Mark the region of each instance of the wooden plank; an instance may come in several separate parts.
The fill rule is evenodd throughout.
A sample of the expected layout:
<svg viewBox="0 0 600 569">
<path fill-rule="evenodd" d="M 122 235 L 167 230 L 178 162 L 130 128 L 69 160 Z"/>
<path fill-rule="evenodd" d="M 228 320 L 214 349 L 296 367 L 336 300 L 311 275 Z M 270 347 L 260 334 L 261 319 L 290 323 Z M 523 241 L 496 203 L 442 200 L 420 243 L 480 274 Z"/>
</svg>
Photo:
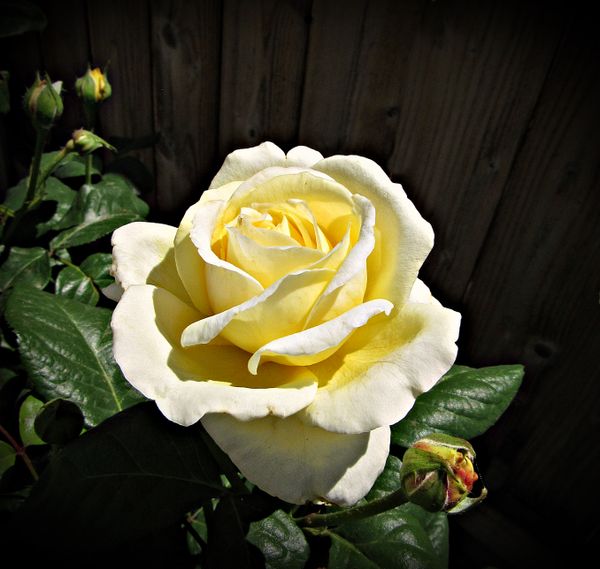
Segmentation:
<svg viewBox="0 0 600 569">
<path fill-rule="evenodd" d="M 153 134 L 153 118 L 152 81 L 149 9 L 147 0 L 133 0 L 125 2 L 118 0 L 88 0 L 88 12 L 91 49 L 91 54 L 94 66 L 103 67 L 109 63 L 109 79 L 112 86 L 112 97 L 103 104 L 99 119 L 99 131 L 101 135 L 137 138 Z M 154 174 L 154 149 L 139 150 L 135 154 Z"/>
<path fill-rule="evenodd" d="M 556 10 L 540 11 L 529 3 L 472 2 L 460 0 L 448 2 L 396 1 L 349 2 L 341 13 L 337 2 L 330 0 L 314 5 L 300 135 L 301 142 L 332 152 L 356 152 L 371 157 L 405 185 L 408 193 L 436 230 L 436 245 L 423 274 L 445 300 L 455 304 L 461 299 L 499 199 L 503 187 L 561 34 L 560 18 Z"/>
<path fill-rule="evenodd" d="M 33 84 L 35 77 L 35 72 L 42 69 L 42 64 L 38 32 L 28 32 L 21 35 L 0 39 L 0 69 L 8 70 L 10 74 L 9 84 L 11 108 L 10 112 L 3 117 L 4 131 L 4 140 L 5 182 L 6 186 L 10 186 L 26 175 L 30 164 L 35 142 L 35 134 L 28 117 L 23 109 L 23 97 L 27 89 Z M 8 188 L 4 187 L 3 192 Z"/>
<path fill-rule="evenodd" d="M 44 67 L 53 81 L 63 80 L 63 98 L 64 110 L 63 115 L 57 125 L 53 138 L 58 145 L 62 145 L 74 129 L 79 128 L 84 125 L 82 106 L 75 90 L 75 80 L 85 72 L 90 58 L 89 49 L 89 43 L 85 5 L 79 0 L 62 0 L 58 2 L 50 0 L 38 1 L 48 20 L 48 26 L 40 34 L 41 46 L 44 62 Z"/>
<path fill-rule="evenodd" d="M 152 2 L 153 75 L 155 108 L 154 118 L 156 131 L 160 133 L 160 139 L 156 149 L 157 181 L 157 202 L 162 214 L 176 213 L 198 199 L 203 188 L 214 174 L 218 128 L 219 67 L 221 34 L 221 9 L 219 1 L 192 3 L 180 0 Z"/>
<path fill-rule="evenodd" d="M 297 139 L 298 119 L 300 111 L 310 4 L 309 0 L 226 0 L 224 4 L 221 74 L 221 98 L 219 142 L 221 156 L 238 147 L 255 145 L 267 139 L 283 145 L 289 145 Z"/>
<path fill-rule="evenodd" d="M 403 182 L 436 232 L 436 243 L 422 274 L 448 303 L 457 303 L 462 297 L 500 198 L 515 157 L 562 33 L 562 13 L 551 5 L 541 11 L 534 3 L 458 2 L 429 4 L 413 43 L 398 101 L 398 121 L 393 150 L 387 168 Z"/>
<path fill-rule="evenodd" d="M 344 3 L 344 9 L 340 11 L 340 2 L 335 0 L 322 0 L 313 4 L 299 132 L 299 142 L 319 150 L 326 156 L 340 152 L 343 148 L 354 87 L 359 80 L 358 60 L 362 43 L 361 36 L 367 0 L 350 0 Z"/>
<path fill-rule="evenodd" d="M 548 534 L 564 540 L 560 534 L 566 529 L 582 543 L 597 524 L 590 503 L 590 493 L 597 483 L 599 457 L 594 441 L 599 420 L 600 368 L 597 355 L 600 344 L 600 312 L 598 308 L 600 279 L 600 76 L 597 68 L 600 46 L 592 21 L 580 16 L 561 43 L 525 140 L 509 178 L 490 233 L 463 304 L 467 307 L 465 355 L 474 363 L 522 361 L 527 367 L 520 405 L 502 444 L 496 444 L 497 454 L 506 464 L 505 491 L 546 517 Z M 568 528 L 555 527 L 558 516 L 568 521 Z"/>
</svg>

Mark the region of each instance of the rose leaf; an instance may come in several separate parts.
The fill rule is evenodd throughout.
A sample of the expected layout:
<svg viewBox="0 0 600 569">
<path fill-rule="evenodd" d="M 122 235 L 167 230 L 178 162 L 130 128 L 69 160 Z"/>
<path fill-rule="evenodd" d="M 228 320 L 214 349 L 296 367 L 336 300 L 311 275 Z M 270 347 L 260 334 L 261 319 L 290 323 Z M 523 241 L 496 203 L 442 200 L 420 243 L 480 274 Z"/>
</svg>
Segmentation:
<svg viewBox="0 0 600 569">
<path fill-rule="evenodd" d="M 448 525 L 446 513 L 430 513 L 416 505 L 408 503 L 399 507 L 365 519 L 348 522 L 333 529 L 326 530 L 332 542 L 329 554 L 329 569 L 338 569 L 350 567 L 359 569 L 442 569 L 447 566 L 448 552 Z"/>
<path fill-rule="evenodd" d="M 267 569 L 302 569 L 308 560 L 309 554 L 309 547 L 303 533 L 288 514 L 281 510 L 277 510 L 265 519 L 251 523 L 246 539 L 261 551 L 265 559 L 265 565 Z"/>
<path fill-rule="evenodd" d="M 46 550 L 85 554 L 90 552 L 107 553 L 121 547 L 127 547 L 152 533 L 158 534 L 181 521 L 186 514 L 204 501 L 221 495 L 226 491 L 221 484 L 218 467 L 205 444 L 200 423 L 190 427 L 182 427 L 165 419 L 152 402 L 146 402 L 125 410 L 80 436 L 55 455 L 33 489 L 30 497 L 13 519 L 12 526 L 17 537 L 38 536 L 40 552 L 45 555 Z"/>
<path fill-rule="evenodd" d="M 7 259 L 0 268 L 0 291 L 4 291 L 12 286 L 23 285 L 27 285 L 40 289 L 44 288 L 50 279 L 50 263 L 48 252 L 44 249 L 40 247 L 26 248 L 12 247 Z"/>
<path fill-rule="evenodd" d="M 408 447 L 423 436 L 436 432 L 470 439 L 483 433 L 493 425 L 507 408 L 517 393 L 524 373 L 522 365 L 503 365 L 476 369 L 463 366 L 455 366 L 430 390 L 420 395 L 406 417 L 392 427 L 392 442 L 401 446 Z"/>
<path fill-rule="evenodd" d="M 46 399 L 62 398 L 73 402 L 82 410 L 87 425 L 94 426 L 118 412 L 140 401 L 143 397 L 131 388 L 122 375 L 112 356 L 112 332 L 110 326 L 111 310 L 88 306 L 74 300 L 54 295 L 23 286 L 13 290 L 7 301 L 6 317 L 17 336 L 21 357 L 31 379 L 40 395 Z"/>
<path fill-rule="evenodd" d="M 55 284 L 55 289 L 56 293 L 64 297 L 71 298 L 83 303 L 95 306 L 99 299 L 99 294 L 90 277 L 79 268 L 74 266 L 67 266 L 58 273 Z"/>
<path fill-rule="evenodd" d="M 88 257 L 81 263 L 80 267 L 83 272 L 92 279 L 97 286 L 101 288 L 105 288 L 114 282 L 114 278 L 110 273 L 112 262 L 112 255 L 109 253 L 94 253 Z"/>
</svg>

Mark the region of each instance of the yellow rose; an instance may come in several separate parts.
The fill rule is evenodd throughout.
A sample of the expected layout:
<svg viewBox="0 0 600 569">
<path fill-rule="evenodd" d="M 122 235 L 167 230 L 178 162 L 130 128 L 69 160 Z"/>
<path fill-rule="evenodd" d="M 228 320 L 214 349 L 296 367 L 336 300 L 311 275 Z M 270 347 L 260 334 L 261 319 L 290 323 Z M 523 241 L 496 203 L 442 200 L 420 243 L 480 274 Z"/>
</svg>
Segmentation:
<svg viewBox="0 0 600 569">
<path fill-rule="evenodd" d="M 439 305 L 416 275 L 433 244 L 433 232 L 403 192 L 373 161 L 357 156 L 327 157 L 300 145 L 286 154 L 271 142 L 231 153 L 201 199 L 188 210 L 178 228 L 152 223 L 134 223 L 118 229 L 113 236 L 113 271 L 124 292 L 112 318 L 115 357 L 129 383 L 155 402 L 166 417 L 184 426 L 199 421 L 249 480 L 267 492 L 293 503 L 322 499 L 342 505 L 353 504 L 366 494 L 384 466 L 389 450 L 390 426 L 404 417 L 420 393 L 430 389 L 454 362 L 460 315 Z"/>
</svg>

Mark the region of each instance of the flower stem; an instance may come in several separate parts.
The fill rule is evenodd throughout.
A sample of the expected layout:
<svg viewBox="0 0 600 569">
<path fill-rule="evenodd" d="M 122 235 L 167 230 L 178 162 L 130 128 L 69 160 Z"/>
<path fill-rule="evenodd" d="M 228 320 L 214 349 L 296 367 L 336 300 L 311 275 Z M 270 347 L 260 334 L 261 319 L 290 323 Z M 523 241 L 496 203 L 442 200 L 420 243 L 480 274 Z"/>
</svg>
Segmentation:
<svg viewBox="0 0 600 569">
<path fill-rule="evenodd" d="M 36 132 L 36 139 L 34 153 L 30 173 L 28 188 L 25 203 L 25 207 L 28 208 L 29 204 L 34 201 L 37 193 L 38 180 L 40 169 L 43 150 L 48 134 L 48 130 L 42 129 L 38 129 Z"/>
<path fill-rule="evenodd" d="M 35 481 L 39 480 L 39 476 L 36 470 L 26 452 L 25 447 L 19 444 L 1 424 L 0 426 L 0 433 L 6 438 L 9 443 L 15 450 L 17 455 L 21 457 L 32 476 Z"/>
<path fill-rule="evenodd" d="M 312 513 L 294 520 L 300 525 L 307 528 L 314 527 L 320 527 L 340 525 L 340 524 L 361 519 L 375 515 L 404 504 L 408 501 L 402 489 L 399 490 L 378 499 L 359 506 L 327 514 Z"/>
<path fill-rule="evenodd" d="M 88 154 L 86 157 L 85 164 L 85 184 L 90 185 L 91 185 L 92 181 L 92 154 Z"/>
</svg>

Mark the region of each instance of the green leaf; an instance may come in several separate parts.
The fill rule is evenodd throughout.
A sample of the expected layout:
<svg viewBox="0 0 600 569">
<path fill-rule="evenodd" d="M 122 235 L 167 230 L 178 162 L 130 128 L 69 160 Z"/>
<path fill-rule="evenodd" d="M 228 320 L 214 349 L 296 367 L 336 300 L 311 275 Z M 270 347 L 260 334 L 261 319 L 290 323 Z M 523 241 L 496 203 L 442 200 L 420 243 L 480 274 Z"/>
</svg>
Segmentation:
<svg viewBox="0 0 600 569">
<path fill-rule="evenodd" d="M 86 157 L 75 154 L 71 154 L 72 158 L 61 163 L 54 172 L 54 176 L 62 179 L 66 179 L 76 177 L 85 177 L 86 161 Z M 97 156 L 93 156 L 92 160 L 91 175 L 101 175 L 101 159 Z"/>
<path fill-rule="evenodd" d="M 207 539 L 207 524 L 203 508 L 194 513 L 193 518 L 188 520 L 193 529 L 197 532 L 198 536 L 206 543 Z M 188 550 L 191 555 L 200 555 L 202 552 L 202 547 L 195 537 L 188 531 L 186 538 Z"/>
<path fill-rule="evenodd" d="M 3 0 L 0 3 L 0 38 L 19 35 L 29 31 L 39 31 L 44 29 L 47 23 L 46 18 L 40 7 L 31 2 L 24 0 Z"/>
<path fill-rule="evenodd" d="M 38 237 L 50 230 L 62 229 L 69 226 L 68 221 L 65 225 L 65 217 L 78 193 L 61 182 L 56 178 L 50 177 L 46 180 L 45 185 L 43 201 L 48 202 L 52 201 L 56 203 L 56 208 L 54 214 L 48 221 L 37 224 L 37 235 Z"/>
<path fill-rule="evenodd" d="M 74 266 L 67 266 L 60 271 L 57 276 L 55 286 L 56 294 L 77 300 L 85 304 L 96 305 L 99 299 L 99 294 L 94 285 L 91 278 L 80 269 Z"/>
<path fill-rule="evenodd" d="M 126 224 L 140 219 L 138 215 L 129 213 L 124 214 L 106 215 L 94 219 L 80 224 L 57 235 L 50 243 L 51 249 L 67 248 L 92 242 L 110 233 L 119 227 Z"/>
<path fill-rule="evenodd" d="M 78 437 L 82 430 L 84 422 L 83 414 L 77 405 L 69 401 L 62 399 L 55 399 L 42 406 L 38 412 L 34 422 L 35 430 L 44 442 L 55 444 L 64 444 Z"/>
<path fill-rule="evenodd" d="M 9 209 L 15 211 L 19 210 L 24 203 L 26 198 L 27 192 L 27 178 L 22 178 L 18 183 L 7 190 L 7 196 L 5 202 L 2 204 Z"/>
<path fill-rule="evenodd" d="M 26 446 L 33 445 L 40 445 L 45 444 L 43 440 L 36 433 L 34 425 L 36 417 L 39 411 L 43 407 L 43 402 L 30 395 L 25 400 L 22 404 L 19 411 L 19 432 L 22 444 Z"/>
<path fill-rule="evenodd" d="M 384 469 L 365 498 L 367 502 L 382 498 L 398 490 L 401 486 L 400 470 L 402 463 L 400 459 L 393 455 L 389 455 Z"/>
<path fill-rule="evenodd" d="M 17 335 L 22 360 L 38 392 L 46 399 L 64 398 L 78 405 L 83 413 L 87 424 L 93 426 L 122 410 L 143 399 L 124 379 L 112 356 L 112 334 L 110 326 L 111 310 L 88 306 L 74 300 L 57 296 L 26 287 L 20 287 L 13 290 L 7 301 L 6 319 Z"/>
<path fill-rule="evenodd" d="M 79 437 L 56 454 L 33 489 L 31 495 L 13 521 L 14 533 L 26 536 L 35 535 L 42 549 L 49 545 L 53 551 L 84 552 L 110 550 L 182 521 L 185 514 L 204 501 L 222 495 L 225 491 L 221 485 L 217 466 L 203 441 L 201 423 L 185 428 L 169 421 L 158 411 L 154 403 L 147 402 L 126 410 Z"/>
<path fill-rule="evenodd" d="M 148 213 L 148 205 L 136 195 L 135 188 L 124 178 L 117 174 L 106 174 L 98 184 L 82 186 L 77 197 L 65 218 L 65 222 L 78 225 L 59 234 L 51 242 L 52 249 L 66 248 L 91 242 L 111 232 L 118 227 L 130 222 L 143 219 Z"/>
<path fill-rule="evenodd" d="M 331 537 L 332 543 L 329 555 L 329 569 L 339 569 L 351 567 L 357 569 L 442 569 L 447 566 L 447 551 L 448 533 L 447 516 L 443 513 L 432 514 L 413 504 L 409 503 L 369 518 L 346 523 L 332 530 L 328 529 L 325 533 Z"/>
<path fill-rule="evenodd" d="M 5 442 L 0 440 L 0 478 L 4 472 L 14 465 L 16 458 L 16 451 L 12 446 Z"/>
<path fill-rule="evenodd" d="M 258 548 L 263 553 L 265 560 L 265 568 L 270 569 L 302 569 L 308 560 L 309 554 L 309 547 L 303 533 L 290 516 L 281 510 L 277 510 L 265 519 L 251 523 L 247 536 L 247 540 Z"/>
<path fill-rule="evenodd" d="M 94 253 L 88 257 L 81 263 L 80 267 L 83 272 L 90 277 L 99 288 L 105 288 L 114 282 L 114 278 L 110 273 L 113 260 L 111 253 Z"/>
<path fill-rule="evenodd" d="M 25 248 L 13 247 L 10 251 L 8 258 L 0 268 L 0 291 L 4 291 L 12 286 L 23 285 L 28 285 L 40 289 L 44 288 L 50 279 L 50 263 L 48 252 L 44 249 L 39 247 Z"/>
<path fill-rule="evenodd" d="M 462 366 L 452 369 L 431 390 L 420 395 L 406 417 L 392 427 L 392 443 L 408 447 L 422 437 L 432 433 L 443 433 L 467 439 L 480 435 L 493 425 L 507 408 L 516 394 L 521 383 L 524 372 L 522 365 L 504 365 L 477 369 Z"/>
</svg>

